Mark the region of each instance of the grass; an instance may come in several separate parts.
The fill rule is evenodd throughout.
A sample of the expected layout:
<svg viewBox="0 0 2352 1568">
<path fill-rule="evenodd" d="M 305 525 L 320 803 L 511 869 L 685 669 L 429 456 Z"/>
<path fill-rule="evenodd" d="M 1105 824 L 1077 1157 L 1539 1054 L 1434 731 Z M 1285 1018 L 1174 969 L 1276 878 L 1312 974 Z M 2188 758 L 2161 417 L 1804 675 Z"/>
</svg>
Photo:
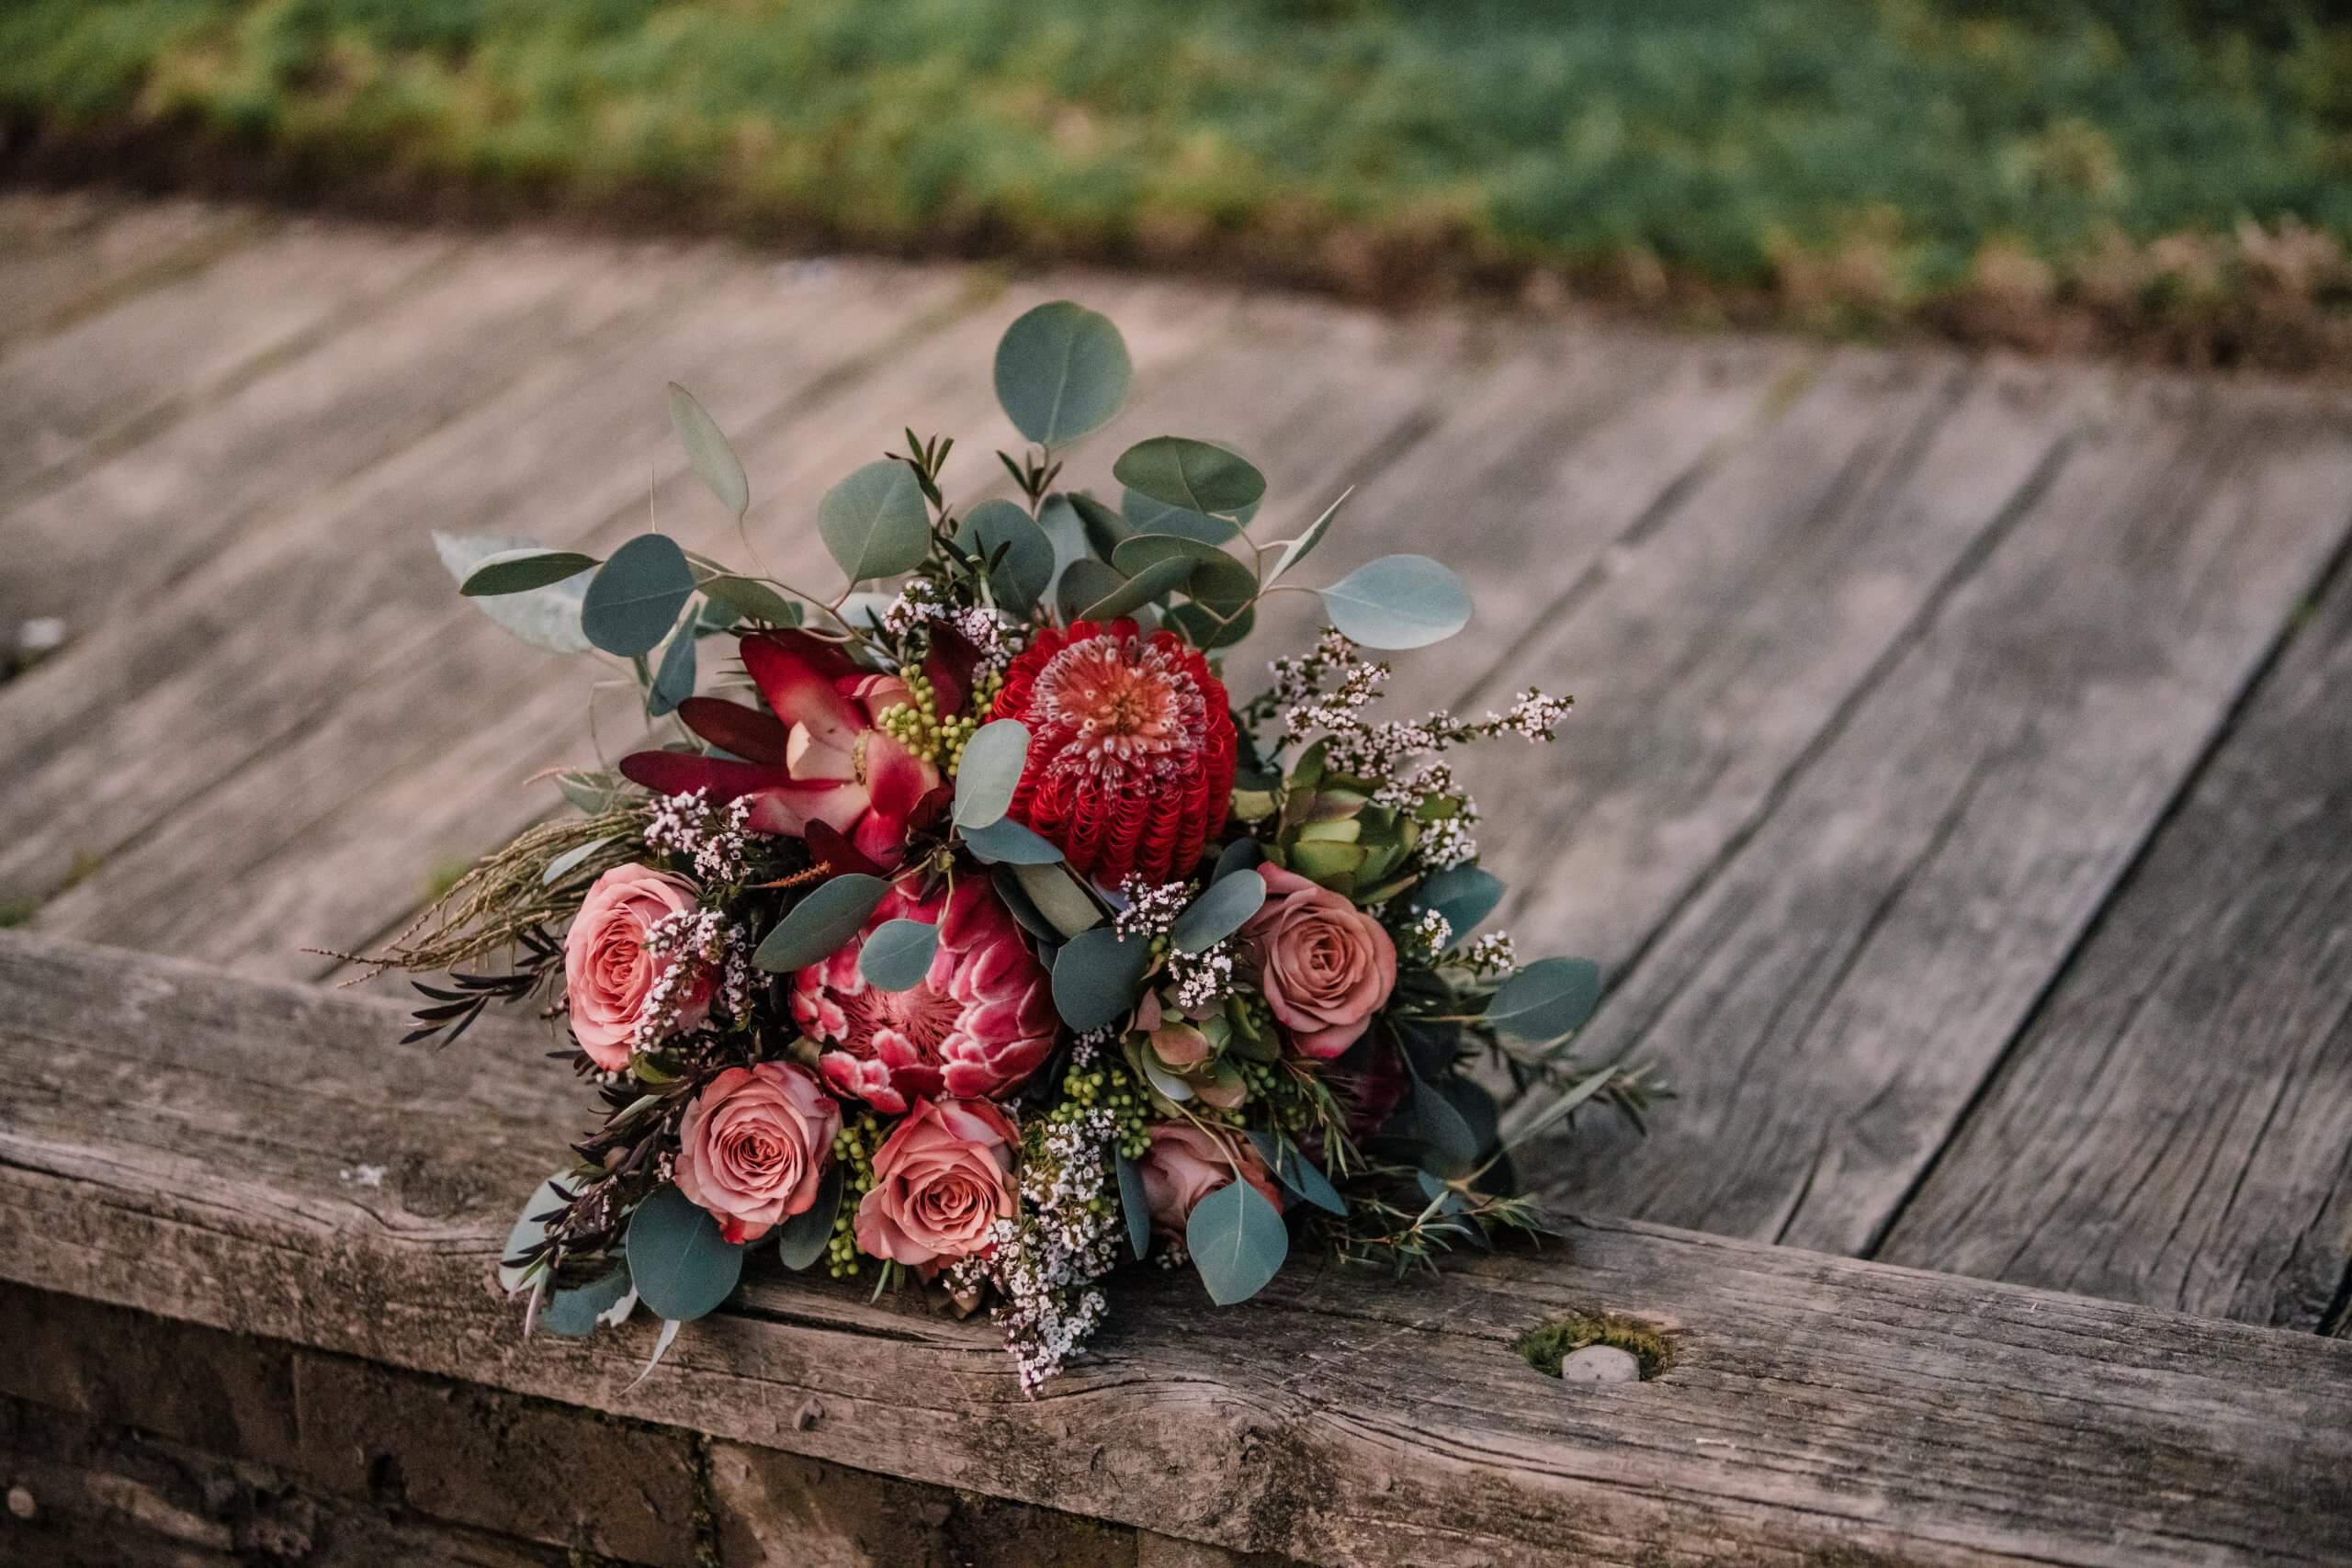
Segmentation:
<svg viewBox="0 0 2352 1568">
<path fill-rule="evenodd" d="M 1098 0 L 16 0 L 0 12 L 0 107 L 32 171 L 116 167 L 413 205 L 420 196 L 619 215 L 810 243 L 1204 266 L 1394 299 L 1436 291 L 1509 290 L 1535 304 L 1599 292 L 1699 320 L 1777 320 L 1851 332 L 1917 323 L 1962 336 L 2073 345 L 2151 344 L 2171 357 L 2307 364 L 2352 353 L 2352 6 L 2329 20 L 2275 0 L 1208 0 L 1104 6 Z"/>
</svg>

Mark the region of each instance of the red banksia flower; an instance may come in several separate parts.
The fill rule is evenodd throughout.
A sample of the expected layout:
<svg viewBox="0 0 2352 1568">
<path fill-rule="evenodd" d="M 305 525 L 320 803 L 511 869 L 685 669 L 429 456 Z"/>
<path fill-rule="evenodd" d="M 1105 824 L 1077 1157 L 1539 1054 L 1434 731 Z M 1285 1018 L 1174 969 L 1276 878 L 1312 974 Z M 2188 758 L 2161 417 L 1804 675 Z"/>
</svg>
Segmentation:
<svg viewBox="0 0 2352 1568">
<path fill-rule="evenodd" d="M 1199 652 L 1166 630 L 1141 637 L 1135 621 L 1078 622 L 1064 630 L 1045 627 L 1011 666 L 991 716 L 1022 720 L 1032 733 L 1028 760 L 1009 814 L 1059 847 L 1072 868 L 1110 886 L 1133 874 L 1157 884 L 1188 875 L 1228 812 L 1236 754 L 1236 735 L 1226 691 Z"/>
</svg>

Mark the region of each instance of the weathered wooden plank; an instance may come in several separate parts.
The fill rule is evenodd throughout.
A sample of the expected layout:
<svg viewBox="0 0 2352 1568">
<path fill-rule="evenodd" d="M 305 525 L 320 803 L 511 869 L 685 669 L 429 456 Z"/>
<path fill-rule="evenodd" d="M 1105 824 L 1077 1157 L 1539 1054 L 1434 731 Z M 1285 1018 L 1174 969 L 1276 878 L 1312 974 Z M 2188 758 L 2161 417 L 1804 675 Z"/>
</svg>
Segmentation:
<svg viewBox="0 0 2352 1568">
<path fill-rule="evenodd" d="M 373 355 L 346 339 L 324 347 L 16 514 L 0 518 L 0 542 L 32 536 L 25 592 L 45 579 L 44 597 L 89 590 L 64 581 L 70 547 L 54 539 L 78 497 L 106 526 L 84 549 L 179 561 L 175 571 L 125 568 L 139 582 L 93 607 L 94 626 L 62 655 L 0 690 L 0 726 L 12 739 L 0 761 L 0 895 L 41 897 L 288 735 L 311 728 L 334 698 L 410 656 L 422 628 L 401 622 L 404 604 L 457 611 L 424 536 L 433 525 L 510 526 L 492 507 L 551 479 L 534 458 L 582 459 L 582 447 L 548 448 L 547 427 L 522 417 L 562 392 L 581 350 L 661 304 L 706 273 L 628 270 L 606 254 L 577 259 L 533 250 L 503 265 L 503 252 L 477 255 L 412 301 L 426 317 L 454 310 L 475 345 L 424 352 L 412 343 L 406 376 L 386 388 L 347 381 L 353 355 Z M 472 382 L 461 373 L 473 355 L 514 356 Z M 191 515 L 213 534 L 210 548 L 195 549 L 182 537 Z M 339 485 L 322 444 L 359 467 Z M 396 552 L 375 543 L 397 529 L 422 553 Z M 629 460 L 611 450 L 597 473 L 617 479 Z M 461 468 L 452 453 L 488 454 Z"/>
<path fill-rule="evenodd" d="M 67 464 L 88 461 L 96 449 L 129 444 L 203 399 L 211 398 L 332 333 L 452 251 L 453 240 L 431 233 L 402 234 L 345 226 L 294 225 L 51 334 L 22 344 L 0 359 L 0 509 L 21 503 L 28 491 L 61 483 Z"/>
<path fill-rule="evenodd" d="M 1216 1544 L 1346 1563 L 1956 1562 L 2331 1562 L 2352 1551 L 2352 1430 L 2333 1417 L 2352 1399 L 2352 1345 L 1621 1223 L 1574 1224 L 1561 1247 L 1462 1261 L 1435 1280 L 1306 1280 L 1213 1319 L 1187 1280 L 1170 1275 L 1124 1284 L 1100 1355 L 1025 1402 L 986 1327 L 764 1276 L 680 1339 L 657 1374 L 632 1388 L 649 1330 L 582 1345 L 525 1344 L 481 1280 L 514 1203 L 573 1113 L 574 1087 L 540 1060 L 536 1028 L 492 1026 L 455 1051 L 390 1045 L 396 1009 L 304 988 L 227 979 L 189 965 L 20 936 L 0 938 L 0 1276 L 52 1291 L 707 1431 L 718 1437 L 1116 1520 Z M 1569 1307 L 1625 1312 L 1664 1330 L 1675 1357 L 1663 1377 L 1629 1386 L 1564 1385 L 1531 1371 L 1510 1348 L 1520 1330 Z"/>
<path fill-rule="evenodd" d="M 1635 1050 L 1668 1065 L 1685 1095 L 1645 1146 L 1597 1128 L 1546 1174 L 1555 1190 L 1606 1209 L 1842 1252 L 1870 1248 L 2154 824 L 2344 532 L 2352 450 L 2334 406 L 2248 389 L 2197 393 L 2143 384 L 1901 647 L 1747 840 L 1676 918 L 1589 1031 L 1599 1051 Z"/>
<path fill-rule="evenodd" d="M 1894 1227 L 1877 1256 L 1901 1262 L 2288 1327 L 2318 1329 L 2352 1285 L 2352 573 L 2342 570 L 2121 889 Z"/>
<path fill-rule="evenodd" d="M 0 192 L 0 344 L 14 343 L 57 328 L 93 310 L 189 270 L 250 240 L 267 226 L 249 214 L 195 201 L 132 202 L 86 193 Z"/>
<path fill-rule="evenodd" d="M 310 505 L 317 495 L 483 400 L 566 339 L 605 324 L 642 299 L 647 286 L 623 254 L 537 237 L 478 247 L 358 332 L 336 337 L 74 479 L 0 515 L 0 545 L 12 569 L 0 581 L 0 621 L 30 615 L 61 615 L 75 627 L 96 621 L 109 604 L 147 603 L 236 539 Z"/>
</svg>

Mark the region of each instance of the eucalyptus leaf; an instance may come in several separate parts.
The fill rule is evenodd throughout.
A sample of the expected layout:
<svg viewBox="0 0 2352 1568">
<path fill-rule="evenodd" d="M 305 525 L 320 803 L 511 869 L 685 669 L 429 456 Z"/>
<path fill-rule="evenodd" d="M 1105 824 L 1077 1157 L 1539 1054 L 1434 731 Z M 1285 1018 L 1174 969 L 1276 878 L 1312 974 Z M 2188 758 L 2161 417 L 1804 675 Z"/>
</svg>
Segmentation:
<svg viewBox="0 0 2352 1568">
<path fill-rule="evenodd" d="M 1390 555 L 1365 563 L 1332 585 L 1318 590 L 1328 616 L 1339 630 L 1363 646 L 1384 649 L 1408 649 L 1426 646 L 1454 635 L 1467 624 L 1473 609 L 1469 596 L 1453 572 L 1437 561 L 1419 555 Z"/>
<path fill-rule="evenodd" d="M 682 549 L 665 536 L 648 534 L 635 536 L 618 548 L 588 583 L 582 608 L 582 627 L 588 639 L 602 650 L 629 659 L 648 653 L 668 635 L 695 588 L 694 575 Z"/>
<path fill-rule="evenodd" d="M 1183 592 L 1194 601 L 1224 617 L 1237 616 L 1259 597 L 1260 586 L 1254 571 L 1241 560 L 1221 551 L 1200 559 L 1184 583 Z"/>
<path fill-rule="evenodd" d="M 734 613 L 737 616 L 775 626 L 791 627 L 803 625 L 803 607 L 796 601 L 786 598 L 766 583 L 749 578 L 724 573 L 701 578 L 700 586 L 707 600 Z"/>
<path fill-rule="evenodd" d="M 985 561 L 1001 553 L 1003 557 L 988 579 L 1000 604 L 1016 615 L 1023 615 L 1044 596 L 1053 581 L 1057 563 L 1055 545 L 1039 524 L 1016 503 L 999 498 L 980 502 L 959 523 L 956 536 L 958 546 Z"/>
<path fill-rule="evenodd" d="M 538 1315 L 537 1325 L 553 1335 L 569 1337 L 584 1337 L 631 1290 L 631 1276 L 626 1267 L 618 1267 L 586 1285 L 553 1291 Z"/>
<path fill-rule="evenodd" d="M 1270 586 L 1295 566 L 1303 562 L 1325 537 L 1337 513 L 1354 492 L 1351 486 L 1288 545 L 1264 581 Z"/>
<path fill-rule="evenodd" d="M 1156 534 L 1186 537 L 1217 547 L 1241 536 L 1242 526 L 1256 511 L 1254 506 L 1238 511 L 1233 519 L 1210 516 L 1188 508 L 1171 505 L 1131 488 L 1123 490 L 1120 512 L 1129 535 Z"/>
<path fill-rule="evenodd" d="M 1175 436 L 1158 436 L 1131 446 L 1114 462 L 1114 474 L 1125 486 L 1167 504 L 1204 514 L 1231 513 L 1254 504 L 1265 492 L 1265 479 L 1250 462 L 1227 449 L 1206 443 Z"/>
<path fill-rule="evenodd" d="M 1137 1163 L 1124 1153 L 1116 1155 L 1116 1172 L 1122 1210 L 1132 1251 L 1136 1259 L 1140 1260 L 1148 1256 L 1151 1233 L 1148 1197 Z"/>
<path fill-rule="evenodd" d="M 1161 1065 L 1148 1054 L 1145 1052 L 1139 1065 L 1149 1086 L 1167 1100 L 1179 1105 L 1195 1099 L 1195 1089 L 1186 1080 Z"/>
<path fill-rule="evenodd" d="M 1079 618 L 1101 621 L 1125 616 L 1181 585 L 1190 577 L 1194 563 L 1182 558 L 1160 560 L 1133 578 L 1124 580 L 1118 587 L 1088 605 Z"/>
<path fill-rule="evenodd" d="M 1214 1302 L 1220 1306 L 1236 1304 L 1251 1297 L 1275 1276 L 1288 1255 L 1288 1233 L 1280 1211 L 1249 1182 L 1235 1179 L 1196 1202 L 1186 1225 L 1186 1247 Z"/>
<path fill-rule="evenodd" d="M 1212 874 L 1212 882 L 1221 881 L 1244 870 L 1253 869 L 1264 861 L 1264 850 L 1255 840 L 1237 839 L 1226 846 L 1219 855 Z"/>
<path fill-rule="evenodd" d="M 1348 1211 L 1344 1201 L 1322 1171 L 1308 1160 L 1297 1146 L 1263 1129 L 1253 1129 L 1248 1134 L 1253 1145 L 1281 1184 L 1307 1202 L 1336 1215 L 1344 1216 Z"/>
<path fill-rule="evenodd" d="M 511 1293 L 522 1288 L 526 1275 L 531 1272 L 530 1267 L 512 1267 L 507 1261 L 546 1239 L 546 1219 L 560 1210 L 568 1201 L 557 1186 L 570 1174 L 560 1171 L 538 1185 L 524 1205 L 504 1243 L 497 1273 L 501 1287 Z"/>
<path fill-rule="evenodd" d="M 886 992 L 909 991 L 921 983 L 928 973 L 938 948 L 938 927 L 934 924 L 906 919 L 895 919 L 883 923 L 865 938 L 860 955 L 860 972 L 868 983 Z"/>
<path fill-rule="evenodd" d="M 597 851 L 612 841 L 612 838 L 608 836 L 583 843 L 550 860 L 542 874 L 543 886 L 556 886 Z"/>
<path fill-rule="evenodd" d="M 1178 558 L 1194 562 L 1223 554 L 1216 544 L 1177 534 L 1137 534 L 1120 541 L 1111 555 L 1112 565 L 1129 578 L 1164 560 Z"/>
<path fill-rule="evenodd" d="M 708 1314 L 732 1292 L 741 1274 L 744 1248 L 724 1239 L 718 1221 L 673 1185 L 660 1188 L 640 1203 L 630 1217 L 624 1246 L 630 1273 L 643 1303 L 662 1317 L 684 1322 Z"/>
<path fill-rule="evenodd" d="M 622 1392 L 629 1392 L 652 1373 L 674 1342 L 683 1325 L 682 1319 L 664 1319 L 658 1334 L 652 1352 L 646 1365 Z"/>
<path fill-rule="evenodd" d="M 1204 651 L 1212 651 L 1237 644 L 1248 637 L 1254 627 L 1256 611 L 1253 606 L 1228 619 L 1214 613 L 1199 604 L 1182 604 L 1170 607 L 1166 614 L 1166 622 L 1193 646 Z"/>
<path fill-rule="evenodd" d="M 1484 1149 L 1483 1142 L 1459 1109 L 1416 1072 L 1411 1075 L 1410 1109 L 1414 1130 L 1434 1168 L 1452 1177 L 1465 1174 L 1476 1167 Z"/>
<path fill-rule="evenodd" d="M 662 717 L 675 711 L 682 703 L 695 694 L 696 677 L 695 638 L 694 626 L 690 623 L 674 630 L 646 695 L 646 710 L 650 717 Z"/>
<path fill-rule="evenodd" d="M 741 519 L 748 510 L 750 498 L 747 476 L 729 443 L 700 402 L 675 382 L 666 385 L 669 415 L 695 472 L 737 519 Z"/>
<path fill-rule="evenodd" d="M 558 773 L 555 780 L 560 792 L 567 802 L 584 815 L 596 816 L 611 808 L 626 790 L 626 783 L 616 772 L 575 769 Z"/>
<path fill-rule="evenodd" d="M 952 818 L 960 829 L 985 828 L 1005 817 L 1022 778 L 1030 742 L 1030 731 L 1019 719 L 998 719 L 982 726 L 966 742 L 957 766 Z"/>
<path fill-rule="evenodd" d="M 1015 863 L 1010 868 L 1017 883 L 1036 909 L 1066 939 L 1099 925 L 1103 916 L 1091 895 L 1084 890 L 1065 865 L 1054 863 L 1032 864 Z"/>
<path fill-rule="evenodd" d="M 1090 607 L 1099 601 L 1106 601 L 1125 588 L 1129 581 L 1108 563 L 1089 557 L 1071 562 L 1062 573 L 1057 588 L 1057 608 L 1066 623 L 1086 618 Z"/>
<path fill-rule="evenodd" d="M 1079 523 L 1080 538 L 1088 550 L 1106 561 L 1111 558 L 1119 544 L 1141 531 L 1119 511 L 1083 492 L 1074 492 L 1061 498 Z"/>
<path fill-rule="evenodd" d="M 1106 317 L 1066 300 L 1036 306 L 1015 320 L 1001 338 L 993 363 L 996 397 L 1012 423 L 1028 441 L 1045 446 L 1062 445 L 1100 428 L 1115 415 L 1126 397 L 1133 369 L 1120 332 Z"/>
<path fill-rule="evenodd" d="M 1498 1031 L 1527 1042 L 1546 1042 L 1558 1039 L 1582 1025 L 1598 1007 L 1602 981 L 1598 964 L 1584 959 L 1545 958 L 1521 969 L 1499 987 L 1484 1013 L 1485 1020 Z"/>
<path fill-rule="evenodd" d="M 574 552 L 531 548 L 501 550 L 482 559 L 460 582 L 459 592 L 466 597 L 493 597 L 526 592 L 556 584 L 599 566 L 597 558 Z"/>
<path fill-rule="evenodd" d="M 829 956 L 857 933 L 888 891 L 889 884 L 882 878 L 853 872 L 829 878 L 794 907 L 763 940 L 752 959 L 759 968 L 774 973 L 798 971 Z"/>
<path fill-rule="evenodd" d="M 510 634 L 533 646 L 557 653 L 582 653 L 593 648 L 581 626 L 582 604 L 594 572 L 584 571 L 553 584 L 528 592 L 474 598 L 471 602 L 488 617 Z M 437 555 L 452 577 L 461 585 L 482 562 L 501 554 L 543 549 L 526 539 L 505 535 L 454 535 L 435 530 L 433 536 Z"/>
<path fill-rule="evenodd" d="M 862 466 L 826 493 L 820 504 L 819 529 L 829 551 L 852 582 L 891 577 L 911 570 L 922 562 L 930 548 L 929 512 L 915 473 L 905 462 L 883 459 Z"/>
<path fill-rule="evenodd" d="M 1050 970 L 1051 964 L 1046 950 L 1057 947 L 1065 934 L 1045 916 L 1023 887 L 1017 874 L 1023 863 L 1038 865 L 1051 863 L 1009 862 L 997 866 L 990 874 L 991 885 L 1019 926 L 1035 941 L 1040 959 Z"/>
<path fill-rule="evenodd" d="M 1215 882 L 1176 918 L 1170 933 L 1172 946 L 1188 954 L 1201 953 L 1235 932 L 1263 906 L 1268 887 L 1262 875 L 1232 875 Z"/>
<path fill-rule="evenodd" d="M 1066 1025 L 1080 1032 L 1106 1026 L 1121 1020 L 1134 1006 L 1152 958 L 1149 942 L 1140 939 L 1123 941 L 1109 925 L 1097 925 L 1074 934 L 1056 964 L 1052 978 L 1054 1002 Z"/>
<path fill-rule="evenodd" d="M 1455 942 L 1464 939 L 1498 907 L 1506 889 L 1499 878 L 1474 864 L 1463 864 L 1441 871 L 1425 879 L 1413 893 L 1412 901 L 1419 908 L 1435 910 L 1446 919 Z"/>
<path fill-rule="evenodd" d="M 778 1227 L 778 1255 L 785 1267 L 797 1271 L 806 1269 L 826 1256 L 834 1230 L 844 1186 L 844 1165 L 837 1160 L 827 1168 L 810 1207 L 784 1220 Z"/>
<path fill-rule="evenodd" d="M 1049 865 L 1063 859 L 1062 852 L 1045 838 L 1009 816 L 981 828 L 960 830 L 961 840 L 985 863 Z"/>
</svg>

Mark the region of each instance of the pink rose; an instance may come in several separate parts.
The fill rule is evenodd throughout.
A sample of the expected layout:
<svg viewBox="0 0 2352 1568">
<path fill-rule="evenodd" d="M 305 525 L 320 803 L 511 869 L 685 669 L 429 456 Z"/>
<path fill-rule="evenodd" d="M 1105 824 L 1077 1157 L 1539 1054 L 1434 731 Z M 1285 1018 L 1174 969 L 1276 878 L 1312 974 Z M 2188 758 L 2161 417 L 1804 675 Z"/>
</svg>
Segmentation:
<svg viewBox="0 0 2352 1568">
<path fill-rule="evenodd" d="M 1386 1001 L 1396 981 L 1396 957 L 1393 941 L 1379 922 L 1345 897 L 1285 869 L 1261 865 L 1257 871 L 1269 886 L 1266 902 L 1240 929 L 1245 949 L 1269 1008 L 1302 1053 L 1323 1059 L 1338 1056 L 1364 1033 L 1373 1014 Z"/>
<path fill-rule="evenodd" d="M 1018 1205 L 1014 1174 L 1018 1136 L 1012 1122 L 997 1106 L 985 1100 L 919 1100 L 874 1155 L 876 1184 L 862 1199 L 854 1223 L 857 1245 L 867 1254 L 912 1266 L 988 1253 L 993 1244 L 989 1234 L 997 1220 L 1013 1215 Z"/>
<path fill-rule="evenodd" d="M 646 950 L 647 934 L 655 924 L 672 915 L 692 913 L 698 908 L 691 884 L 631 862 L 605 872 L 592 886 L 568 932 L 565 944 L 565 974 L 571 1031 L 597 1067 L 614 1072 L 628 1066 L 631 1040 L 650 994 L 676 960 L 656 957 Z M 712 982 L 707 974 L 687 976 L 677 1007 L 677 1025 L 690 1029 L 707 1018 Z"/>
<path fill-rule="evenodd" d="M 1282 1195 L 1254 1145 L 1243 1139 L 1225 1139 L 1187 1122 L 1155 1123 L 1149 1130 L 1150 1146 L 1136 1161 L 1154 1234 L 1181 1243 L 1192 1211 L 1203 1198 L 1232 1182 L 1238 1166 L 1240 1176 L 1281 1210 Z"/>
<path fill-rule="evenodd" d="M 681 1192 L 718 1219 L 726 1240 L 739 1244 L 757 1239 L 781 1220 L 808 1210 L 813 1202 L 842 1119 L 838 1103 L 820 1089 L 812 1074 L 797 1065 L 770 1062 L 723 1070 L 700 1090 L 681 1117 L 674 1177 Z"/>
</svg>

